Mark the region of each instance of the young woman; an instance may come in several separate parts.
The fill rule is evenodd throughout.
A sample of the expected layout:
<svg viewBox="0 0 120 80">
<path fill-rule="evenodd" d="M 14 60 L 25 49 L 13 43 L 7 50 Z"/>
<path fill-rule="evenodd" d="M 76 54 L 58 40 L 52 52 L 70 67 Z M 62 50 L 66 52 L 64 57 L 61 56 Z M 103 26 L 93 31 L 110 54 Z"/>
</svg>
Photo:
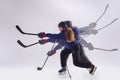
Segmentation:
<svg viewBox="0 0 120 80">
<path fill-rule="evenodd" d="M 39 41 L 41 45 L 42 44 L 43 44 L 47 42 L 53 42 L 57 40 L 58 43 L 59 41 L 59 45 L 64 46 L 64 48 L 61 52 L 60 54 L 61 64 L 62 69 L 58 71 L 60 72 L 59 73 L 65 72 L 66 70 L 66 65 L 69 54 L 72 53 L 73 63 L 75 66 L 79 67 L 86 68 L 88 69 L 90 74 L 94 74 L 94 72 L 96 69 L 96 68 L 88 59 L 85 55 L 82 47 L 80 43 L 80 41 L 79 32 L 77 28 L 72 28 L 72 23 L 71 25 L 70 21 L 67 21 L 63 22 L 63 21 L 59 23 L 58 26 L 58 27 L 61 32 L 58 34 L 45 33 L 45 32 L 40 33 L 37 35 L 41 38 L 45 37 L 49 37 L 50 38 L 46 40 L 46 39 L 41 40 Z M 53 55 L 56 51 L 58 49 L 62 47 L 58 46 L 53 50 L 48 52 L 49 57 L 50 56 Z"/>
</svg>

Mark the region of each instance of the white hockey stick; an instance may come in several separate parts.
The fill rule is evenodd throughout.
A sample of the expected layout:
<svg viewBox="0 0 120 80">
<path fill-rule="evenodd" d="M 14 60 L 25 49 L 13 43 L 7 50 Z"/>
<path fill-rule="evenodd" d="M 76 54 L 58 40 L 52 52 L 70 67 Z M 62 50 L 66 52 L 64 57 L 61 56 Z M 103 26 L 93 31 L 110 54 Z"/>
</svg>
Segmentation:
<svg viewBox="0 0 120 80">
<path fill-rule="evenodd" d="M 98 32 L 103 29 L 110 26 L 111 25 L 116 21 L 119 19 L 117 18 L 116 18 L 108 24 L 96 30 Z M 89 36 L 90 35 L 87 35 L 82 38 L 85 38 Z"/>
<path fill-rule="evenodd" d="M 114 51 L 118 51 L 118 49 L 116 48 L 110 49 L 106 49 L 93 47 L 93 49 L 104 51 L 111 51 L 109 52 Z M 82 47 L 89 48 L 85 46 L 84 46 Z"/>
<path fill-rule="evenodd" d="M 93 49 L 104 51 L 111 51 L 109 52 L 113 51 L 117 51 L 119 50 L 115 48 L 113 49 L 105 49 L 99 48 L 95 48 Z"/>
<path fill-rule="evenodd" d="M 109 6 L 109 4 L 106 5 L 108 6 L 106 6 L 104 11 L 100 17 L 96 20 L 96 23 L 101 19 L 106 12 Z"/>
<path fill-rule="evenodd" d="M 118 18 L 115 18 L 115 19 L 105 26 L 98 29 L 97 31 L 99 31 L 109 26 L 114 23 L 114 22 L 118 20 Z"/>
<path fill-rule="evenodd" d="M 70 78 L 72 78 L 68 68 L 68 66 L 66 66 L 67 70 L 70 80 L 72 79 Z"/>
</svg>

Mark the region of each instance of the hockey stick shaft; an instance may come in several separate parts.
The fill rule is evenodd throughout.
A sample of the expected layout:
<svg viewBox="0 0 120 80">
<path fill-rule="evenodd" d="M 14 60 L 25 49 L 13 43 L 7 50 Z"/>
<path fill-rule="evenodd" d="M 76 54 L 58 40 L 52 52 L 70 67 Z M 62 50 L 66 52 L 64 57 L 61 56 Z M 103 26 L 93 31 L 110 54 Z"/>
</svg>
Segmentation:
<svg viewBox="0 0 120 80">
<path fill-rule="evenodd" d="M 106 49 L 93 47 L 93 49 L 104 51 L 111 51 L 109 52 L 114 51 L 118 51 L 118 49 L 117 48 L 111 49 Z M 88 48 L 89 47 L 83 46 L 84 47 Z"/>
<path fill-rule="evenodd" d="M 109 6 L 109 4 L 106 5 L 108 6 L 106 6 L 104 11 L 100 17 L 96 20 L 96 23 L 101 19 L 106 12 Z"/>
<path fill-rule="evenodd" d="M 101 28 L 100 28 L 96 31 L 99 31 L 109 26 L 114 23 L 114 22 L 118 20 L 118 18 L 115 18 L 114 20 L 105 26 Z"/>
<path fill-rule="evenodd" d="M 98 31 L 102 30 L 107 27 L 108 27 L 114 23 L 114 22 L 118 20 L 118 18 L 116 18 L 108 24 L 96 30 Z M 87 36 L 83 37 L 85 38 L 89 36 L 88 34 Z"/>
<path fill-rule="evenodd" d="M 45 60 L 44 64 L 42 65 L 41 70 L 43 69 L 49 57 L 48 55 L 47 58 Z"/>
<path fill-rule="evenodd" d="M 49 54 L 45 60 L 44 65 L 43 63 L 42 67 L 38 67 L 40 71 L 41 70 L 44 68 L 44 67 L 49 57 Z M 56 40 L 53 45 L 51 49 L 52 51 L 54 47 L 57 40 Z"/>
<path fill-rule="evenodd" d="M 99 48 L 95 48 L 93 49 L 104 51 L 111 51 L 109 52 L 113 51 L 117 51 L 119 50 L 115 48 L 113 49 L 105 49 Z"/>
<path fill-rule="evenodd" d="M 31 33 L 27 33 L 22 30 L 18 25 L 16 25 L 16 29 L 21 33 L 27 35 L 35 35 L 36 36 L 38 34 Z"/>
<path fill-rule="evenodd" d="M 24 48 L 26 48 L 30 47 L 39 43 L 40 42 L 38 42 L 31 44 L 27 45 L 23 44 L 19 39 L 17 42 L 17 43 Z"/>
<path fill-rule="evenodd" d="M 95 23 L 97 23 L 103 16 L 106 12 L 109 6 L 109 4 L 106 5 L 108 6 L 106 6 L 104 11 L 101 15 L 96 21 Z M 89 36 L 88 34 L 87 36 L 83 37 L 85 38 Z"/>
<path fill-rule="evenodd" d="M 70 78 L 70 79 L 71 80 L 71 78 L 72 78 L 68 68 L 68 66 L 66 66 L 68 74 Z"/>
</svg>

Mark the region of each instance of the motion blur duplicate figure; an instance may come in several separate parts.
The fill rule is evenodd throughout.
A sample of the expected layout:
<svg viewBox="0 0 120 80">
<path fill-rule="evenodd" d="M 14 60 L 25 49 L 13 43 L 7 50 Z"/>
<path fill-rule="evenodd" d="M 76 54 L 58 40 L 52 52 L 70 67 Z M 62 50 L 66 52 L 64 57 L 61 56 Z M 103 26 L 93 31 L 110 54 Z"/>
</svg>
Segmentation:
<svg viewBox="0 0 120 80">
<path fill-rule="evenodd" d="M 72 25 L 70 21 L 63 21 L 59 23 L 58 26 L 58 27 L 61 32 L 58 34 L 45 33 L 45 32 L 40 33 L 37 35 L 41 38 L 45 37 L 49 37 L 49 39 L 44 39 L 39 41 L 41 45 L 42 44 L 43 44 L 47 42 L 56 42 L 54 41 L 58 40 L 56 41 L 60 43 L 54 48 L 54 50 L 48 52 L 47 55 L 51 56 L 51 55 L 55 54 L 57 49 L 59 49 L 64 46 L 64 48 L 61 52 L 60 57 L 61 61 L 61 65 L 62 69 L 60 70 L 59 71 L 60 74 L 66 71 L 66 65 L 69 54 L 72 53 L 73 63 L 75 66 L 79 67 L 86 68 L 88 69 L 90 74 L 94 74 L 94 73 L 96 69 L 96 68 L 89 60 L 84 53 L 83 49 L 80 42 L 79 31 L 76 27 L 72 27 Z M 89 46 L 88 45 L 92 45 L 88 43 L 87 48 L 88 47 L 91 51 L 93 48 Z"/>
</svg>

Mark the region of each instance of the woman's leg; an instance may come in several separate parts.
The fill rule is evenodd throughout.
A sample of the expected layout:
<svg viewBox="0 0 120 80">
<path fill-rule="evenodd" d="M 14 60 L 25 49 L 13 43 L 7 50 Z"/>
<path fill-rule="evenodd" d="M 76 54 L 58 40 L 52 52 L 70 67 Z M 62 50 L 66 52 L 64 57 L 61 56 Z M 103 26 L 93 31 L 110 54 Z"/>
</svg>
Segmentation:
<svg viewBox="0 0 120 80">
<path fill-rule="evenodd" d="M 66 72 L 66 68 L 67 60 L 69 56 L 69 54 L 73 51 L 66 49 L 65 49 L 61 52 L 60 56 L 61 66 L 62 68 L 58 71 L 60 75 L 67 73 Z"/>
<path fill-rule="evenodd" d="M 69 58 L 69 54 L 73 51 L 66 49 L 62 50 L 62 51 L 60 55 L 61 67 L 66 67 L 68 56 Z"/>
<path fill-rule="evenodd" d="M 84 68 L 89 68 L 93 65 L 89 60 L 84 53 L 84 51 L 81 45 L 79 44 L 77 44 L 74 48 L 72 54 L 73 60 L 73 64 L 76 66 Z"/>
<path fill-rule="evenodd" d="M 74 47 L 76 48 L 74 48 L 72 53 L 73 57 L 73 63 L 74 65 L 79 67 L 86 68 L 90 71 L 88 72 L 93 75 L 97 68 L 97 67 L 92 64 L 84 53 L 82 46 L 79 44 Z"/>
</svg>

